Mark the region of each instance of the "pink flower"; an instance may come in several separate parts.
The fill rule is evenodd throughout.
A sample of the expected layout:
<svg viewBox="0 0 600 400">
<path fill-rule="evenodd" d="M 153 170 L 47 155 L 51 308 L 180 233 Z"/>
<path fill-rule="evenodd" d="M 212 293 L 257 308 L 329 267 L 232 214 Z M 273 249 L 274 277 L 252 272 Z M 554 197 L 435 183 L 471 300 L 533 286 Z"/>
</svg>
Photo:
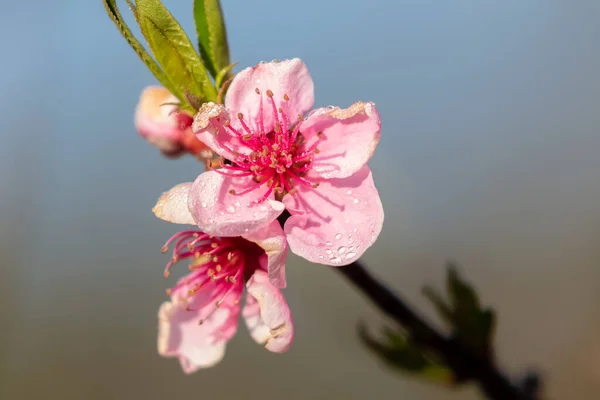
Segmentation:
<svg viewBox="0 0 600 400">
<path fill-rule="evenodd" d="M 189 374 L 203 367 L 209 367 L 219 362 L 224 355 L 226 343 L 236 334 L 240 310 L 252 337 L 271 351 L 281 353 L 289 349 L 293 339 L 293 323 L 288 306 L 280 290 L 271 284 L 269 275 L 282 278 L 277 284 L 285 286 L 283 274 L 287 249 L 284 235 L 278 223 L 274 222 L 244 237 L 213 237 L 201 231 L 187 230 L 174 235 L 162 250 L 167 252 L 167 245 L 174 244 L 173 255 L 165 270 L 166 277 L 174 264 L 183 260 L 190 260 L 190 273 L 178 281 L 175 287 L 167 291 L 172 301 L 163 303 L 159 311 L 158 352 L 165 357 L 177 357 L 184 371 Z M 172 222 L 186 222 L 189 212 L 185 211 L 185 206 L 178 211 L 172 207 L 178 203 L 174 199 L 186 200 L 187 192 L 184 187 L 180 186 L 162 196 L 154 210 L 157 216 Z M 247 293 L 246 302 L 242 310 L 241 301 L 245 285 Z"/>
<path fill-rule="evenodd" d="M 277 218 L 285 208 L 291 214 L 284 227 L 289 245 L 293 252 L 312 262 L 331 265 L 346 265 L 358 259 L 375 241 L 381 230 L 384 216 L 382 205 L 367 163 L 378 144 L 380 133 L 380 119 L 374 104 L 358 102 L 346 109 L 334 107 L 316 109 L 304 117 L 314 104 L 313 83 L 305 64 L 298 59 L 277 62 L 263 63 L 237 73 L 229 88 L 224 105 L 209 103 L 203 105 L 194 120 L 193 129 L 198 138 L 223 158 L 218 168 L 201 174 L 190 188 L 189 204 L 195 223 L 205 232 L 216 235 L 235 236 L 253 232 Z"/>
<path fill-rule="evenodd" d="M 135 126 L 141 136 L 161 150 L 166 156 L 175 157 L 187 152 L 194 154 L 203 158 L 208 158 L 212 156 L 210 149 L 195 137 L 190 129 L 193 121 L 191 116 L 179 111 L 177 98 L 166 89 L 161 87 L 147 87 L 142 93 L 135 114 Z"/>
</svg>

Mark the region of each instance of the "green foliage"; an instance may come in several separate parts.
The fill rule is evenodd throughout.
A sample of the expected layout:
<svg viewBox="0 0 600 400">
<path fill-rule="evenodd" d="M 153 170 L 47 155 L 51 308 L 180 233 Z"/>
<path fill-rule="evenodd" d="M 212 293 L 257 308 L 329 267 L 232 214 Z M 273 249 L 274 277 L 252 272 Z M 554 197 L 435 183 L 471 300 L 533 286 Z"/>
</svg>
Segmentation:
<svg viewBox="0 0 600 400">
<path fill-rule="evenodd" d="M 194 0 L 194 17 L 198 39 L 198 44 L 201 56 L 207 68 L 215 80 L 220 72 L 230 65 L 230 57 L 225 24 L 219 0 Z M 221 86 L 218 81 L 215 87 L 220 88 Z M 225 79 L 228 77 L 230 69 L 226 73 Z"/>
<path fill-rule="evenodd" d="M 201 104 L 208 101 L 217 101 L 219 90 L 230 77 L 232 66 L 229 62 L 229 53 L 224 23 L 219 0 L 194 1 L 194 13 L 200 47 L 201 57 L 192 43 L 177 21 L 159 0 L 125 0 L 132 12 L 153 55 L 152 57 L 141 43 L 137 40 L 123 19 L 117 5 L 117 0 L 103 0 L 106 11 L 123 36 L 160 83 L 179 99 L 182 109 L 192 112 L 196 112 Z M 215 79 L 216 87 L 211 80 L 210 74 Z"/>
<path fill-rule="evenodd" d="M 429 354 L 414 343 L 410 335 L 404 332 L 384 327 L 381 330 L 382 339 L 375 339 L 367 330 L 365 326 L 361 324 L 358 328 L 359 337 L 362 342 L 390 366 L 402 371 L 419 377 L 428 381 L 443 384 L 450 384 L 454 382 L 454 376 L 452 372 L 448 367 L 444 366 L 442 361 L 436 358 L 434 354 Z"/>
<path fill-rule="evenodd" d="M 490 308 L 482 308 L 477 294 L 472 286 L 462 279 L 455 265 L 448 264 L 447 289 L 449 302 L 444 301 L 441 296 L 430 287 L 424 287 L 423 292 L 434 305 L 440 315 L 452 331 L 452 334 L 481 355 L 489 355 L 492 351 L 492 344 L 495 325 L 495 312 Z"/>
<path fill-rule="evenodd" d="M 215 101 L 217 93 L 198 54 L 186 34 L 178 23 L 159 0 L 138 0 L 136 4 L 138 22 L 145 37 L 156 59 L 175 86 L 180 98 L 186 90 L 205 101 Z"/>
<path fill-rule="evenodd" d="M 175 93 L 175 89 L 166 75 L 155 61 L 147 52 L 143 46 L 135 37 L 124 21 L 116 4 L 116 0 L 103 0 L 104 6 L 109 16 L 126 40 L 139 57 L 162 85 L 173 93 Z M 135 16 L 135 8 L 131 3 L 130 5 Z"/>
</svg>

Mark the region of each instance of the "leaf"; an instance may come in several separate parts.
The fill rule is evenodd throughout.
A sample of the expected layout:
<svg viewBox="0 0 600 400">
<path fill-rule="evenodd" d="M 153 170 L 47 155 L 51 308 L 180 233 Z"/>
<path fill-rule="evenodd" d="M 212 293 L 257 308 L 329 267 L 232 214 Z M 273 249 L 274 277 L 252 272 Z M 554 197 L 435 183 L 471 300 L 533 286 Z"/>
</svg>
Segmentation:
<svg viewBox="0 0 600 400">
<path fill-rule="evenodd" d="M 452 327 L 454 322 L 454 315 L 453 311 L 437 292 L 432 288 L 428 286 L 425 286 L 422 291 L 423 295 L 429 299 L 433 303 L 437 310 L 439 315 L 444 319 L 448 326 Z"/>
<path fill-rule="evenodd" d="M 103 0 L 104 6 L 109 16 L 126 40 L 139 57 L 149 69 L 159 82 L 173 93 L 174 91 L 174 87 L 169 80 L 167 76 L 156 62 L 147 52 L 143 46 L 135 37 L 124 21 L 120 13 L 116 4 L 116 0 Z"/>
<path fill-rule="evenodd" d="M 201 60 L 189 39 L 179 24 L 159 0 L 137 0 L 137 12 L 138 22 L 147 41 L 156 59 L 175 86 L 179 97 L 186 103 L 185 90 L 206 101 L 216 100 L 216 90 L 212 84 L 204 66 Z"/>
<path fill-rule="evenodd" d="M 471 285 L 462 279 L 456 266 L 448 264 L 447 288 L 450 301 L 446 302 L 440 295 L 427 285 L 423 289 L 423 293 L 435 306 L 439 314 L 450 327 L 454 335 L 474 350 L 482 354 L 489 354 L 492 350 L 492 344 L 495 325 L 495 313 L 491 308 L 482 309 L 477 293 Z"/>
<path fill-rule="evenodd" d="M 406 333 L 394 330 L 386 327 L 382 328 L 383 340 L 378 340 L 372 337 L 365 326 L 359 323 L 358 330 L 358 334 L 363 343 L 390 366 L 398 369 L 438 383 L 450 384 L 454 382 L 454 375 L 450 369 L 431 356 L 423 352 L 412 340 Z"/>
<path fill-rule="evenodd" d="M 198 40 L 198 44 L 202 58 L 211 74 L 215 79 L 219 73 L 230 64 L 230 60 L 226 29 L 221 6 L 219 0 L 194 0 L 194 16 Z M 219 88 L 218 83 L 215 87 Z"/>
<path fill-rule="evenodd" d="M 230 64 L 226 66 L 218 72 L 215 78 L 215 85 L 217 89 L 220 89 L 224 83 L 225 82 L 231 77 L 231 73 L 230 73 L 234 66 L 237 65 L 237 61 L 236 63 Z"/>
</svg>

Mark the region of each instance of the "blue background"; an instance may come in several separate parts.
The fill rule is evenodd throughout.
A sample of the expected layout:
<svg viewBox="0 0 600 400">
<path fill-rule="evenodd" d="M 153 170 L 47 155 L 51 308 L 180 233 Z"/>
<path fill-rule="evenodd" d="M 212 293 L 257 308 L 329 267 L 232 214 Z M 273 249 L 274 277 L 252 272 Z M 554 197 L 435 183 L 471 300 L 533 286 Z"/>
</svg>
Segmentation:
<svg viewBox="0 0 600 400">
<path fill-rule="evenodd" d="M 600 134 L 600 24 L 600 5 L 597 1 L 517 0 L 494 1 L 428 0 L 368 1 L 346 0 L 265 1 L 223 0 L 233 58 L 242 68 L 266 59 L 300 57 L 307 63 L 316 85 L 316 106 L 347 106 L 357 100 L 376 101 L 383 120 L 381 143 L 370 164 L 386 210 L 385 228 L 378 242 L 364 256 L 372 269 L 430 316 L 434 313 L 420 293 L 423 283 L 442 285 L 444 260 L 454 258 L 500 316 L 496 339 L 500 364 L 515 373 L 529 367 L 540 367 L 552 398 L 591 398 L 600 391 Z M 175 184 L 192 179 L 202 171 L 191 159 L 175 162 L 163 158 L 135 134 L 132 114 L 142 88 L 156 82 L 109 21 L 99 0 L 32 1 L 0 1 L 0 254 L 0 399 L 163 399 L 168 398 L 333 399 L 476 399 L 479 395 L 471 388 L 449 391 L 389 371 L 359 345 L 354 328 L 359 318 L 375 326 L 383 321 L 361 296 L 329 269 L 292 257 L 288 265 L 289 287 L 285 292 L 296 321 L 296 343 L 287 355 L 272 355 L 253 343 L 242 325 L 220 366 L 185 377 L 176 362 L 156 355 L 156 310 L 165 297 L 161 245 L 177 228 L 157 220 L 150 211 L 158 195 Z M 166 0 L 166 4 L 193 36 L 191 1 Z"/>
</svg>

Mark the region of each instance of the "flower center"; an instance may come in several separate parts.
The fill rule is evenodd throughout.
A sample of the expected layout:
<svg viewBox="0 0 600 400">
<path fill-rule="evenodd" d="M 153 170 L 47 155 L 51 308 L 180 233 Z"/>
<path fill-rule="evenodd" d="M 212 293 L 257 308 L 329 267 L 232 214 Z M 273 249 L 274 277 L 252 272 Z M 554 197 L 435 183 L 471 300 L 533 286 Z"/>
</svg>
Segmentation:
<svg viewBox="0 0 600 400">
<path fill-rule="evenodd" d="M 201 325 L 226 299 L 234 297 L 233 304 L 238 304 L 242 296 L 245 274 L 251 273 L 258 263 L 248 263 L 247 256 L 253 256 L 257 246 L 252 243 L 235 238 L 220 238 L 212 237 L 200 231 L 188 230 L 176 234 L 170 238 L 161 250 L 167 253 L 169 245 L 174 244 L 172 256 L 165 269 L 164 274 L 165 278 L 169 277 L 171 267 L 182 260 L 190 260 L 189 269 L 192 272 L 183 278 L 172 288 L 166 290 L 169 296 L 178 291 L 183 291 L 180 299 L 188 310 L 196 310 L 208 306 L 203 302 L 196 308 L 189 306 L 200 293 L 207 293 L 214 307 L 202 316 Z"/>
<path fill-rule="evenodd" d="M 281 200 L 286 193 L 296 193 L 298 184 L 314 188 L 319 185 L 311 183 L 306 177 L 307 173 L 311 168 L 314 155 L 319 152 L 317 147 L 321 140 L 322 134 L 318 134 L 316 139 L 311 143 L 306 143 L 306 139 L 300 131 L 303 121 L 303 115 L 297 115 L 297 122 L 290 121 L 289 108 L 289 96 L 285 93 L 280 105 L 276 104 L 272 90 L 266 90 L 268 106 L 263 105 L 263 95 L 257 87 L 254 92 L 260 96 L 260 104 L 258 114 L 255 118 L 255 124 L 246 123 L 245 116 L 241 113 L 236 114 L 241 126 L 239 130 L 233 127 L 229 121 L 224 121 L 223 126 L 235 135 L 252 151 L 248 155 L 236 154 L 235 160 L 221 160 L 220 169 L 214 170 L 224 175 L 236 177 L 252 176 L 254 183 L 241 191 L 229 190 L 231 195 L 242 195 L 253 191 L 264 186 L 268 188 L 265 193 L 256 203 L 260 203 L 266 200 L 274 191 L 276 199 Z M 265 112 L 270 112 L 273 118 L 274 128 L 270 132 L 265 132 Z"/>
</svg>

